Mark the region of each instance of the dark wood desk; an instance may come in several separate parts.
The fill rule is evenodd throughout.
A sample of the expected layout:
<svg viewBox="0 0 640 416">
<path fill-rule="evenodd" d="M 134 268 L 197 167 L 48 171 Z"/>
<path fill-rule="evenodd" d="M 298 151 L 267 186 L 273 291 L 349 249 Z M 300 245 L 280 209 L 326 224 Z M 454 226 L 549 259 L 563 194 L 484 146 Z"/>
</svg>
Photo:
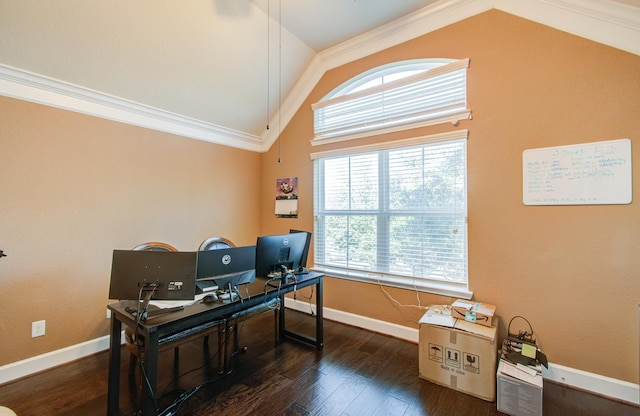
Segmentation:
<svg viewBox="0 0 640 416">
<path fill-rule="evenodd" d="M 124 301 L 108 305 L 108 309 L 112 312 L 110 338 L 108 392 L 107 415 L 119 415 L 121 339 L 122 324 L 138 329 L 138 334 L 145 338 L 145 356 L 143 367 L 152 390 L 150 393 L 146 387 L 140 404 L 143 416 L 156 415 L 155 400 L 158 369 L 158 346 L 161 339 L 198 327 L 212 321 L 234 320 L 245 312 L 279 300 L 281 306 L 277 318 L 276 342 L 281 342 L 284 338 L 289 337 L 308 343 L 319 349 L 323 348 L 323 274 L 311 272 L 310 273 L 297 275 L 297 282 L 292 282 L 275 287 L 266 284 L 267 279 L 257 278 L 255 282 L 241 289 L 244 299 L 228 303 L 217 302 L 213 303 L 197 303 L 178 311 L 153 317 L 138 324 L 133 316 L 124 309 L 132 302 Z M 288 330 L 285 325 L 284 300 L 285 295 L 298 289 L 315 285 L 316 308 L 316 319 L 315 338 Z"/>
</svg>

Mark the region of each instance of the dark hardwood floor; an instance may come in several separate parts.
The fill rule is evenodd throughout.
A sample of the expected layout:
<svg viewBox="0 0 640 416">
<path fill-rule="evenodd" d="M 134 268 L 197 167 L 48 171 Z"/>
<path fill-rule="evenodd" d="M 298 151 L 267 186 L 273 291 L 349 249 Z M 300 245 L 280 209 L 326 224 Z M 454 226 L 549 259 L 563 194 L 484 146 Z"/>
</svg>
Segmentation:
<svg viewBox="0 0 640 416">
<path fill-rule="evenodd" d="M 164 409 L 181 393 L 193 393 L 182 405 L 177 414 L 201 416 L 208 415 L 367 415 L 441 416 L 456 415 L 473 416 L 498 415 L 495 402 L 488 402 L 418 378 L 418 346 L 411 343 L 330 321 L 325 321 L 325 348 L 321 351 L 291 340 L 276 346 L 274 342 L 272 315 L 265 315 L 243 323 L 239 328 L 240 342 L 248 347 L 246 353 L 239 355 L 230 375 L 222 376 L 217 375 L 215 341 L 206 349 L 200 340 L 181 347 L 179 361 L 174 361 L 173 351 L 162 352 L 158 391 L 163 395 L 158 401 L 159 408 Z M 108 357 L 106 351 L 51 370 L 0 386 L 0 404 L 11 408 L 20 416 L 78 415 L 87 416 L 106 414 L 106 398 Z M 544 416 L 595 415 L 640 415 L 639 407 L 574 390 L 552 383 L 544 383 Z M 123 349 L 121 408 L 124 415 L 133 415 L 136 408 L 134 383 L 127 377 L 128 351 Z M 310 317 L 296 312 L 287 312 L 288 327 L 299 330 L 313 324 Z"/>
</svg>

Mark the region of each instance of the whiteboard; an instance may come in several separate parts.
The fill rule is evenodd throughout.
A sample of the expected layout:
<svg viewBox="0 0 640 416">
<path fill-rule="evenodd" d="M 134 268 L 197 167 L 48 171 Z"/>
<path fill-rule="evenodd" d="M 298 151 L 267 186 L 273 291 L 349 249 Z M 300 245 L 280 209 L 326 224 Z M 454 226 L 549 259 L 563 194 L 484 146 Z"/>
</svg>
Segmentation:
<svg viewBox="0 0 640 416">
<path fill-rule="evenodd" d="M 523 153 L 523 201 L 525 205 L 577 205 L 600 204 L 629 204 L 632 200 L 632 175 L 631 142 L 629 138 L 591 143 L 526 150 Z"/>
</svg>

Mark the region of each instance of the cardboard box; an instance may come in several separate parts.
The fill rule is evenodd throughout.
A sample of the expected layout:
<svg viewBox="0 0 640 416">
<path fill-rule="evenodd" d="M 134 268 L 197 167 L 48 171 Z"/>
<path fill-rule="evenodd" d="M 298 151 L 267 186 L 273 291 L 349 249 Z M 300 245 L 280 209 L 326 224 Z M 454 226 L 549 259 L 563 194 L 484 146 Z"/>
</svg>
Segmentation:
<svg viewBox="0 0 640 416">
<path fill-rule="evenodd" d="M 475 334 L 464 330 L 422 323 L 419 330 L 419 377 L 488 401 L 494 401 L 496 396 L 496 381 L 495 377 L 497 356 L 496 326 L 489 328 L 483 328 L 488 335 Z"/>
<path fill-rule="evenodd" d="M 493 319 L 496 307 L 494 305 L 458 299 L 451 306 L 451 315 L 455 318 L 464 320 L 468 322 L 483 325 L 489 327 L 493 326 Z"/>
<path fill-rule="evenodd" d="M 543 384 L 542 375 L 538 374 L 534 375 L 528 374 L 520 370 L 514 365 L 501 359 L 497 371 L 497 410 L 503 413 L 514 416 L 542 416 Z"/>
</svg>

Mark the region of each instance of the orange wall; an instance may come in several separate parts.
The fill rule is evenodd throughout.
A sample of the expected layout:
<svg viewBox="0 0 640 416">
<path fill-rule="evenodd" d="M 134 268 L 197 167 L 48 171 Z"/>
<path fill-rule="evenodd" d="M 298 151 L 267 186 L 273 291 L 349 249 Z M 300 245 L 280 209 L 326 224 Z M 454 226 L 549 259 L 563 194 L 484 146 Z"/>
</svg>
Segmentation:
<svg viewBox="0 0 640 416">
<path fill-rule="evenodd" d="M 0 365 L 9 363 L 106 335 L 109 331 L 106 316 L 112 249 L 128 249 L 145 241 L 164 241 L 183 251 L 196 250 L 205 238 L 216 235 L 224 236 L 239 244 L 254 244 L 258 229 L 258 192 L 259 154 L 216 145 L 7 98 L 0 97 L 0 247 L 7 255 L 0 262 Z M 31 339 L 31 321 L 46 320 L 46 336 Z"/>
<path fill-rule="evenodd" d="M 346 143 L 312 147 L 313 127 L 311 104 L 351 77 L 382 64 L 407 59 L 437 57 L 471 59 L 468 74 L 468 100 L 474 119 L 462 122 L 458 128 L 469 130 L 468 153 L 469 259 L 470 288 L 478 300 L 497 305 L 501 336 L 505 336 L 507 323 L 515 314 L 527 317 L 533 325 L 539 344 L 551 362 L 638 384 L 638 305 L 640 301 L 640 210 L 637 200 L 629 205 L 578 206 L 525 206 L 522 202 L 522 152 L 527 149 L 624 138 L 633 140 L 634 177 L 639 178 L 640 158 L 638 119 L 640 112 L 640 57 L 633 55 L 497 11 L 490 11 L 344 66 L 326 73 L 281 136 L 280 148 L 282 163 L 277 163 L 277 144 L 263 158 L 261 174 L 262 204 L 261 223 L 262 233 L 279 232 L 291 228 L 313 229 L 312 166 L 308 153 L 383 140 L 392 140 L 454 129 L 450 124 Z M 387 289 L 400 303 L 413 306 L 398 307 L 376 286 L 327 277 L 325 285 L 325 306 L 360 315 L 417 328 L 417 321 L 424 312 L 416 308 L 418 296 L 422 305 L 451 303 L 450 298 L 396 289 Z M 299 176 L 300 214 L 297 220 L 275 219 L 273 213 L 274 188 L 277 177 Z"/>
</svg>

